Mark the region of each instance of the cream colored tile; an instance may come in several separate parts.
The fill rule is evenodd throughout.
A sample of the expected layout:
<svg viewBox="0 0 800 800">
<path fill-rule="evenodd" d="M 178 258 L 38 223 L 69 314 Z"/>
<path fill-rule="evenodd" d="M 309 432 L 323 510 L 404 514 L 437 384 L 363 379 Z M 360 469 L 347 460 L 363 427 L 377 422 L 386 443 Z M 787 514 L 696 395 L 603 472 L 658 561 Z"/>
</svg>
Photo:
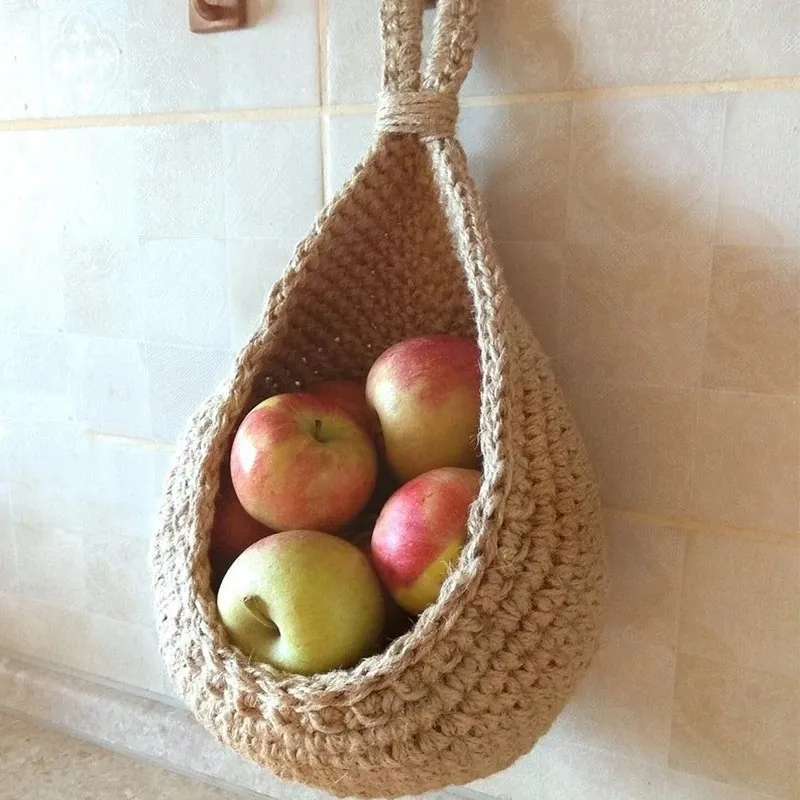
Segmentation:
<svg viewBox="0 0 800 800">
<path fill-rule="evenodd" d="M 800 466 L 800 433 L 797 400 L 787 398 L 703 391 L 699 397 L 697 444 L 692 506 L 694 514 L 706 521 L 767 530 L 796 531 L 798 522 L 798 488 L 797 477 Z"/>
<path fill-rule="evenodd" d="M 752 669 L 796 676 L 800 667 L 800 588 L 798 581 L 800 554 L 796 546 L 776 545 L 761 541 L 697 533 L 691 535 L 688 541 L 680 629 L 680 650 L 684 652 Z"/>
<path fill-rule="evenodd" d="M 711 247 L 676 247 L 621 240 L 604 246 L 569 245 L 565 247 L 566 274 L 562 355 L 571 371 L 585 379 L 691 387 L 700 384 L 711 256 Z"/>
<path fill-rule="evenodd" d="M 271 287 L 281 275 L 291 259 L 295 243 L 288 240 L 246 239 L 228 241 L 228 293 L 230 328 L 232 345 L 236 349 L 245 344 L 260 320 Z"/>
<path fill-rule="evenodd" d="M 664 800 L 770 800 L 769 796 L 719 782 L 668 770 L 666 774 L 666 788 Z"/>
<path fill-rule="evenodd" d="M 607 518 L 609 576 L 611 587 L 606 620 L 605 635 L 613 640 L 645 642 L 667 648 L 676 646 L 686 535 L 678 530 L 654 526 L 616 514 L 610 514 Z"/>
<path fill-rule="evenodd" d="M 129 340 L 71 336 L 69 340 L 68 368 L 69 372 L 68 390 L 77 420 L 84 422 L 97 432 L 143 437 L 148 436 L 151 427 L 147 396 L 147 383 L 145 366 L 141 351 L 136 343 Z"/>
<path fill-rule="evenodd" d="M 18 638 L 19 614 L 19 605 L 20 599 L 18 595 L 10 593 L 11 587 L 4 583 L 0 585 L 0 647 L 7 648 L 14 648 Z"/>
<path fill-rule="evenodd" d="M 108 336 L 136 337 L 141 335 L 144 300 L 141 289 L 138 254 L 138 242 L 133 239 L 82 239 L 62 243 L 60 257 L 64 286 L 63 290 L 64 322 L 66 329 L 72 332 Z"/>
<path fill-rule="evenodd" d="M 704 385 L 711 388 L 778 394 L 795 394 L 800 386 L 800 350 L 797 345 L 800 334 L 800 249 L 741 247 L 719 247 L 715 249 L 704 366 Z"/>
<path fill-rule="evenodd" d="M 730 58 L 730 26 L 734 13 L 733 4 L 728 0 L 708 0 L 702 3 L 682 0 L 666 5 L 655 0 L 645 0 L 634 5 L 606 0 L 581 5 L 577 67 L 580 82 L 586 85 L 616 85 L 659 84 L 719 79 L 727 75 Z"/>
<path fill-rule="evenodd" d="M 42 59 L 38 12 L 33 5 L 24 4 L 4 11 L 3 24 L 0 28 L 0 86 L 4 87 L 0 95 L 0 119 L 16 119 L 40 116 L 43 112 Z"/>
<path fill-rule="evenodd" d="M 16 523 L 36 528 L 86 532 L 106 530 L 115 535 L 149 538 L 154 526 L 155 476 L 158 450 L 127 440 L 85 431 L 78 427 L 45 425 L 19 426 L 9 434 L 9 461 L 14 464 L 11 487 L 12 506 Z"/>
<path fill-rule="evenodd" d="M 252 123 L 232 123 L 225 125 L 225 198 L 229 236 L 237 238 L 257 237 L 299 239 L 311 226 L 322 204 L 321 157 L 319 122 L 315 118 Z"/>
<path fill-rule="evenodd" d="M 800 7 L 792 0 L 736 0 L 732 5 L 731 56 L 730 75 L 736 78 L 764 76 L 797 75 L 800 71 Z"/>
<path fill-rule="evenodd" d="M 561 240 L 564 236 L 566 221 L 569 166 L 570 114 L 571 105 L 567 103 L 544 103 L 528 106 L 480 107 L 463 109 L 458 133 L 470 158 L 471 169 L 485 200 L 493 233 L 497 240 Z"/>
<path fill-rule="evenodd" d="M 550 91 L 570 87 L 573 83 L 577 57 L 579 2 L 575 0 L 560 0 L 550 3 L 543 3 L 538 0 L 501 0 L 497 2 L 482 4 L 479 20 L 479 44 L 473 69 L 464 86 L 466 95 L 495 95 L 526 92 Z"/>
<path fill-rule="evenodd" d="M 128 0 L 44 0 L 40 4 L 40 18 L 46 110 L 49 117 L 101 114 L 124 114 L 130 111 L 125 40 L 128 23 Z"/>
<path fill-rule="evenodd" d="M 546 353 L 552 358 L 559 356 L 562 318 L 562 302 L 564 275 L 564 247 L 559 243 L 537 242 L 497 242 L 497 251 L 515 301 L 527 319 Z"/>
<path fill-rule="evenodd" d="M 148 373 L 150 410 L 154 437 L 166 442 L 173 442 L 183 431 L 192 412 L 218 385 L 228 374 L 233 364 L 232 352 L 219 350 L 156 345 L 144 345 Z"/>
<path fill-rule="evenodd" d="M 576 104 L 574 116 L 568 230 L 570 239 L 582 243 L 640 239 L 685 244 L 708 243 L 712 236 L 718 189 L 717 179 L 724 108 L 723 97 L 707 96 L 652 98 Z"/>
<path fill-rule="evenodd" d="M 220 85 L 218 48 L 212 36 L 192 35 L 188 28 L 187 11 L 183 4 L 158 0 L 137 0 L 130 3 L 130 18 L 125 46 L 128 60 L 131 111 L 135 113 L 191 110 L 217 108 L 220 102 Z"/>
<path fill-rule="evenodd" d="M 92 655 L 85 658 L 82 669 L 92 674 L 157 693 L 161 692 L 163 677 L 154 623 L 139 625 L 108 618 L 97 614 L 88 615 L 86 639 L 80 646 Z"/>
<path fill-rule="evenodd" d="M 616 752 L 599 750 L 571 742 L 550 746 L 546 738 L 540 746 L 541 770 L 541 780 L 536 795 L 531 792 L 518 797 L 535 797 L 539 800 L 615 800 L 639 798 L 661 797 L 664 781 L 663 770 L 653 765 L 629 758 Z"/>
<path fill-rule="evenodd" d="M 564 383 L 570 407 L 576 416 L 590 452 L 593 466 L 598 476 L 605 503 L 611 507 L 667 513 L 684 513 L 689 506 L 696 406 L 695 394 L 686 391 L 639 386 L 618 386 L 591 384 L 582 381 L 579 376 L 566 376 Z"/>
<path fill-rule="evenodd" d="M 33 331 L 54 332 L 63 330 L 65 317 L 65 282 L 56 244 L 51 241 L 38 242 L 23 231 L 17 231 L 17 236 L 10 232 L 8 239 L 0 232 L 0 272 L 3 277 L 3 290 L 0 294 L 0 330 Z"/>
<path fill-rule="evenodd" d="M 7 591 L 15 591 L 17 587 L 17 576 L 16 559 L 11 519 L 10 494 L 8 485 L 0 483 L 0 589 Z"/>
<path fill-rule="evenodd" d="M 225 233 L 225 204 L 223 176 L 222 135 L 220 126 L 215 124 L 182 124 L 139 128 L 135 130 L 135 153 L 137 174 L 136 191 L 138 233 L 153 238 L 209 237 L 222 238 Z M 149 20 L 148 25 L 154 32 L 158 30 L 153 21 Z M 176 75 L 170 74 L 169 81 L 176 81 Z M 209 37 L 194 37 L 205 41 Z"/>
<path fill-rule="evenodd" d="M 319 99 L 318 64 L 318 0 L 296 0 L 290 3 L 275 3 L 270 0 L 248 0 L 248 25 L 246 29 L 229 32 L 215 41 L 219 57 L 221 106 L 231 108 L 316 106 Z"/>
<path fill-rule="evenodd" d="M 75 410 L 69 391 L 69 374 L 67 369 L 68 345 L 66 337 L 57 334 L 4 332 L 0 340 L 0 418 L 25 420 L 34 419 L 40 422 L 60 422 L 69 419 Z"/>
<path fill-rule="evenodd" d="M 487 778 L 475 781 L 467 785 L 468 789 L 503 800 L 514 800 L 530 796 L 532 788 L 539 785 L 541 777 L 541 761 L 539 749 L 537 745 L 531 752 L 517 760 L 512 766 Z"/>
<path fill-rule="evenodd" d="M 800 755 L 798 751 L 799 699 L 798 676 L 787 677 L 720 664 L 695 656 L 684 655 L 679 657 L 669 765 L 674 769 L 787 799 L 794 796 Z"/>
<path fill-rule="evenodd" d="M 10 610 L 15 614 L 7 625 L 0 625 L 0 630 L 4 630 L 6 646 L 24 655 L 76 669 L 84 669 L 89 655 L 87 651 L 88 614 L 74 610 L 59 603 L 49 603 L 28 597 L 20 596 Z M 2 602 L 0 602 L 0 614 L 2 614 Z"/>
<path fill-rule="evenodd" d="M 57 529 L 38 529 L 21 525 L 14 525 L 14 535 L 19 591 L 22 596 L 45 601 L 80 611 L 87 607 L 86 567 L 83 540 L 80 535 Z"/>
<path fill-rule="evenodd" d="M 613 639 L 602 645 L 575 696 L 556 722 L 556 729 L 561 736 L 584 745 L 611 751 L 652 764 L 666 765 L 669 740 L 675 670 L 674 648 L 630 639 Z"/>
<path fill-rule="evenodd" d="M 105 532 L 89 535 L 85 538 L 86 576 L 89 611 L 112 619 L 147 625 L 151 625 L 154 618 L 153 602 L 148 558 L 149 542 L 144 538 L 137 539 L 112 535 Z"/>
<path fill-rule="evenodd" d="M 226 348 L 230 345 L 228 310 L 226 253 L 223 241 L 204 238 L 143 240 L 139 249 L 143 316 L 141 336 L 149 341 Z"/>
<path fill-rule="evenodd" d="M 717 235 L 720 243 L 750 245 L 800 245 L 800 138 L 796 135 L 800 122 L 800 95 L 796 92 L 759 92 L 731 95 L 728 99 L 728 112 L 723 154 Z"/>
<path fill-rule="evenodd" d="M 328 179 L 331 195 L 336 194 L 351 176 L 355 167 L 367 156 L 374 137 L 374 120 L 372 116 L 332 116 L 329 122 L 328 151 Z"/>
</svg>

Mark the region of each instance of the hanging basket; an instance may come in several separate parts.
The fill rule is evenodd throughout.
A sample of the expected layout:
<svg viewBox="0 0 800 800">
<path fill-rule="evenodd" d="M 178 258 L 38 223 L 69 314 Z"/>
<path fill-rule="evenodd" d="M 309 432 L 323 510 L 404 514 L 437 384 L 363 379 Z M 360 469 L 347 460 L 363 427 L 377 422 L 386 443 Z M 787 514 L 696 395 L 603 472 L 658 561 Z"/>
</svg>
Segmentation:
<svg viewBox="0 0 800 800">
<path fill-rule="evenodd" d="M 161 650 L 175 686 L 197 718 L 217 739 L 279 776 L 318 787 L 339 796 L 392 797 L 470 782 L 506 767 L 529 750 L 546 731 L 573 692 L 597 645 L 604 588 L 604 547 L 597 490 L 581 443 L 545 355 L 510 298 L 462 149 L 454 137 L 458 91 L 471 65 L 478 0 L 439 0 L 428 67 L 421 75 L 422 0 L 384 0 L 381 11 L 384 53 L 383 86 L 375 145 L 340 194 L 326 209 L 271 292 L 263 318 L 237 360 L 233 376 L 193 416 L 168 480 L 152 555 Z M 436 604 L 426 610 L 408 633 L 353 668 L 309 677 L 290 675 L 249 660 L 231 645 L 219 619 L 210 582 L 208 548 L 220 476 L 237 423 L 259 399 L 324 379 L 364 376 L 382 350 L 405 338 L 440 332 L 475 337 L 481 353 L 482 391 L 479 443 L 483 467 L 482 487 L 470 514 L 467 543 Z"/>
</svg>

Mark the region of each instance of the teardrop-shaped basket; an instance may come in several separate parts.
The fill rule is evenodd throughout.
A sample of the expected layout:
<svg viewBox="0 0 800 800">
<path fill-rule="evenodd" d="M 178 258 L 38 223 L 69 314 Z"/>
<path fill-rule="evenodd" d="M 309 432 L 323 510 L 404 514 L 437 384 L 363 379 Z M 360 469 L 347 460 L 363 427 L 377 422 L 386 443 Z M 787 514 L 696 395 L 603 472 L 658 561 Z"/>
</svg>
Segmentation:
<svg viewBox="0 0 800 800">
<path fill-rule="evenodd" d="M 509 296 L 462 149 L 454 137 L 458 91 L 470 67 L 476 39 L 477 0 L 438 0 L 431 52 L 425 72 L 421 74 L 423 0 L 383 0 L 381 12 L 384 53 L 383 90 L 375 145 L 340 194 L 324 211 L 270 295 L 261 323 L 239 356 L 232 377 L 193 416 L 169 478 L 152 553 L 161 650 L 175 686 L 202 724 L 224 743 L 281 777 L 320 787 L 338 796 L 389 797 L 466 783 L 509 766 L 546 732 L 574 689 L 596 648 L 605 587 L 604 545 L 596 486 L 581 442 L 545 356 Z M 353 668 L 310 677 L 288 675 L 249 660 L 230 644 L 218 617 L 210 582 L 208 547 L 220 475 L 236 425 L 257 399 L 322 379 L 363 376 L 383 349 L 406 338 L 440 331 L 475 337 L 481 352 L 482 395 L 479 443 L 483 464 L 483 485 L 470 513 L 468 543 L 435 604 L 423 613 L 411 631 Z"/>
</svg>

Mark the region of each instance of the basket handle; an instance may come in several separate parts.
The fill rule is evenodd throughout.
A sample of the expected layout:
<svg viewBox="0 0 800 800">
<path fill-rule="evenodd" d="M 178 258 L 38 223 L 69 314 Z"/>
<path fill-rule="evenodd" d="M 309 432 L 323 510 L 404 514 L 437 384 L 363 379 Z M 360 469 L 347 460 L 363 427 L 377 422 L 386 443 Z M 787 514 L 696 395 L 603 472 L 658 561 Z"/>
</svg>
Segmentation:
<svg viewBox="0 0 800 800">
<path fill-rule="evenodd" d="M 471 67 L 477 39 L 477 19 L 479 0 L 438 0 L 430 56 L 423 70 L 422 57 L 423 15 L 425 0 L 382 0 L 380 16 L 383 48 L 383 85 L 378 108 L 377 128 L 382 132 L 412 134 L 425 138 L 445 138 L 453 136 L 458 115 L 458 93 Z"/>
</svg>

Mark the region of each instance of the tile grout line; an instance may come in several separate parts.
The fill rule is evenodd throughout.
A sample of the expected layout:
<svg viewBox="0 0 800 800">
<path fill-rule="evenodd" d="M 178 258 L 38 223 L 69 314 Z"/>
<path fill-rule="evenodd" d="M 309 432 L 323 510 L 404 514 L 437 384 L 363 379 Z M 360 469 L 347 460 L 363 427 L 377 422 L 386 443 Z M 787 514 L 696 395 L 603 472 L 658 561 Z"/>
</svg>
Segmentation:
<svg viewBox="0 0 800 800">
<path fill-rule="evenodd" d="M 328 0 L 318 0 L 318 79 L 319 85 L 320 127 L 319 134 L 321 158 L 322 205 L 326 206 L 329 202 L 332 195 L 330 173 L 330 118 L 328 91 Z"/>
<path fill-rule="evenodd" d="M 149 113 L 137 115 L 109 115 L 22 119 L 0 121 L 0 132 L 81 128 L 88 127 L 128 127 L 199 122 L 261 121 L 314 118 L 326 114 L 331 117 L 366 115 L 373 113 L 376 106 L 372 103 L 350 104 L 331 104 L 322 101 L 319 105 L 273 108 L 203 110 L 180 112 Z M 758 78 L 675 84 L 662 84 L 607 87 L 498 95 L 463 97 L 460 103 L 464 107 L 502 107 L 572 101 L 592 101 L 638 99 L 649 97 L 713 94 L 747 93 L 800 90 L 800 75 L 781 78 Z M 319 77 L 321 81 L 326 70 L 320 61 Z M 319 0 L 321 10 L 328 0 Z M 328 23 L 320 14 L 320 25 Z M 319 90 L 322 97 L 322 82 Z"/>
</svg>

